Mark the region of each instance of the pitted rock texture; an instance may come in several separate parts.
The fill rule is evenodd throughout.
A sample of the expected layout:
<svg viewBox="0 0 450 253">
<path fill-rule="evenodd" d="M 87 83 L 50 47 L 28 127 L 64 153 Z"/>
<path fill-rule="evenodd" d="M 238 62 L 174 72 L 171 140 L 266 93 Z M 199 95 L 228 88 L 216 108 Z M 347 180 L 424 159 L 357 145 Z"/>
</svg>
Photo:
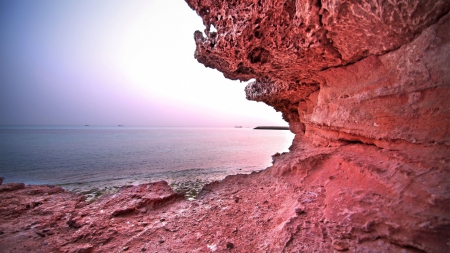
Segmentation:
<svg viewBox="0 0 450 253">
<path fill-rule="evenodd" d="M 450 10 L 450 2 L 445 0 L 427 1 L 356 1 L 334 0 L 240 0 L 224 1 L 202 0 L 187 0 L 188 5 L 201 16 L 206 27 L 204 36 L 198 31 L 195 35 L 197 47 L 196 58 L 206 66 L 215 68 L 224 73 L 227 78 L 245 80 L 253 78 L 262 79 L 266 76 L 272 79 L 276 78 L 285 81 L 294 82 L 308 76 L 308 73 L 343 65 L 359 60 L 369 55 L 378 55 L 397 48 L 410 41 L 429 25 L 434 23 Z"/>
<path fill-rule="evenodd" d="M 450 98 L 450 28 L 449 1 L 233 1 L 187 0 L 188 4 L 201 15 L 207 27 L 205 38 L 200 31 L 195 34 L 197 46 L 196 57 L 202 64 L 221 70 L 227 78 L 244 80 L 257 79 L 246 87 L 247 99 L 265 102 L 281 112 L 296 135 L 289 152 L 274 156 L 274 164 L 266 170 L 248 175 L 229 176 L 222 181 L 209 184 L 202 189 L 197 200 L 189 201 L 171 190 L 166 181 L 121 188 L 117 193 L 103 196 L 90 204 L 80 195 L 65 192 L 59 187 L 8 184 L 0 185 L 0 252 L 281 252 L 450 252 Z"/>
<path fill-rule="evenodd" d="M 283 113 L 283 118 L 291 124 L 291 128 L 296 134 L 306 130 L 297 112 L 300 101 L 308 99 L 309 95 L 323 87 L 327 82 L 320 73 L 324 70 L 349 65 L 370 56 L 379 56 L 405 45 L 421 34 L 424 29 L 435 23 L 450 10 L 450 0 L 426 1 L 368 1 L 308 0 L 266 1 L 262 0 L 230 1 L 187 0 L 188 4 L 201 16 L 206 27 L 204 36 L 199 30 L 195 34 L 196 48 L 195 56 L 200 63 L 223 72 L 226 78 L 244 80 L 256 79 L 246 89 L 247 99 L 264 102 Z M 394 64 L 397 59 L 390 59 Z"/>
<path fill-rule="evenodd" d="M 185 0 L 203 19 L 206 29 L 203 34 L 197 30 L 194 37 L 197 47 L 195 56 L 200 63 L 223 72 L 225 77 L 244 81 L 255 79 L 245 87 L 247 99 L 265 103 L 280 111 L 296 136 L 289 154 L 278 157 L 271 171 L 275 178 L 288 177 L 292 184 L 307 188 L 324 184 L 321 215 L 341 229 L 331 232 L 326 227 L 312 235 L 299 224 L 291 226 L 291 220 L 285 224 L 292 236 L 284 246 L 270 249 L 279 252 L 311 251 L 348 250 L 355 252 L 381 252 L 404 249 L 432 252 L 445 252 L 450 250 L 449 220 L 450 214 L 444 206 L 450 205 L 450 168 L 448 159 L 450 138 L 450 1 L 353 1 L 337 0 L 249 1 L 231 1 Z M 386 249 L 385 245 L 397 245 L 398 249 Z M 318 181 L 303 180 L 312 177 Z M 310 216 L 310 222 L 318 217 Z"/>
</svg>

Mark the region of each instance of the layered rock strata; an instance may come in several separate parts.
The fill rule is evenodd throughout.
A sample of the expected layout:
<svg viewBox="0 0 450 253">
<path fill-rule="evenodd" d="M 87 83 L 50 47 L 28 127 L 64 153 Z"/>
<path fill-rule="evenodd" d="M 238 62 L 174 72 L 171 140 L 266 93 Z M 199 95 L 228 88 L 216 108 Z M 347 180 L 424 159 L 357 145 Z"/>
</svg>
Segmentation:
<svg viewBox="0 0 450 253">
<path fill-rule="evenodd" d="M 197 30 L 195 37 L 197 48 L 195 56 L 200 63 L 223 72 L 225 77 L 244 81 L 255 79 L 246 86 L 247 99 L 266 103 L 281 112 L 296 136 L 289 155 L 282 156 L 274 165 L 275 177 L 289 175 L 293 184 L 298 187 L 323 186 L 324 196 L 322 217 L 341 227 L 346 227 L 347 232 L 341 231 L 346 247 L 354 251 L 360 250 L 366 242 L 382 242 L 412 249 L 436 252 L 450 251 L 449 217 L 450 195 L 449 155 L 450 131 L 450 1 L 335 1 L 331 0 L 255 1 L 186 1 L 201 16 L 206 27 L 204 35 Z M 293 237 L 285 246 L 294 251 L 304 244 L 305 234 Z M 322 241 L 317 238 L 310 246 L 322 243 L 333 245 L 333 240 L 323 241 L 330 233 L 322 232 Z M 322 175 L 313 184 L 304 182 L 303 177 L 316 177 Z M 317 153 L 302 160 L 299 151 Z M 302 234 L 301 224 L 290 229 L 296 233 Z M 336 181 L 336 175 L 345 172 L 347 176 Z M 370 245 L 376 251 L 384 251 L 381 246 Z M 315 160 L 314 166 L 310 169 L 310 159 Z"/>
<path fill-rule="evenodd" d="M 194 33 L 197 46 L 195 57 L 206 66 L 218 69 L 228 78 L 243 80 L 256 79 L 246 87 L 247 98 L 266 103 L 282 113 L 296 135 L 289 153 L 274 156 L 274 165 L 264 171 L 247 175 L 228 176 L 225 180 L 206 185 L 196 201 L 187 201 L 163 182 L 121 188 L 117 193 L 103 196 L 90 204 L 80 195 L 68 193 L 57 187 L 0 184 L 0 252 L 261 252 L 450 252 L 450 154 L 449 150 L 450 98 L 450 28 L 449 1 L 350 1 L 341 0 L 237 1 L 186 0 L 203 19 L 206 31 Z"/>
<path fill-rule="evenodd" d="M 206 27 L 205 31 L 206 37 L 199 30 L 194 34 L 197 47 L 195 56 L 200 63 L 223 72 L 225 77 L 245 81 L 255 79 L 246 89 L 248 100 L 262 101 L 282 112 L 284 119 L 290 123 L 292 130 L 296 133 L 305 132 L 304 123 L 320 124 L 324 123 L 303 118 L 302 112 L 308 100 L 316 99 L 315 92 L 326 86 L 340 83 L 348 89 L 355 89 L 364 85 L 357 78 L 369 82 L 374 82 L 373 77 L 386 74 L 391 71 L 392 66 L 377 64 L 370 66 L 366 65 L 368 73 L 375 67 L 380 72 L 365 76 L 362 69 L 351 77 L 345 72 L 326 74 L 323 70 L 332 69 L 345 69 L 340 67 L 353 64 L 371 56 L 381 56 L 410 42 L 449 11 L 450 1 L 322 1 L 316 0 L 288 1 L 281 0 L 269 1 L 233 1 L 187 0 L 188 4 L 201 16 Z M 415 64 L 407 57 L 398 57 L 383 60 L 392 64 L 398 72 L 391 75 L 391 80 L 377 80 L 386 89 L 396 83 L 398 86 L 409 80 L 395 80 L 399 74 L 419 82 L 428 76 L 423 72 L 427 67 L 423 64 Z M 388 95 L 388 94 L 366 94 L 361 100 Z M 412 76 L 416 68 L 422 68 L 420 76 Z M 398 92 L 398 88 L 393 93 L 411 93 L 413 89 Z M 421 58 L 417 49 L 412 57 Z M 345 93 L 341 86 L 335 89 Z M 398 60 L 403 66 L 395 65 Z M 402 71 L 413 72 L 408 75 Z M 352 90 L 354 96 L 359 92 Z M 342 94 L 347 98 L 351 94 Z M 331 80 L 333 74 L 336 80 Z M 441 30 L 444 37 L 446 32 Z M 319 101 L 325 103 L 329 101 Z"/>
</svg>

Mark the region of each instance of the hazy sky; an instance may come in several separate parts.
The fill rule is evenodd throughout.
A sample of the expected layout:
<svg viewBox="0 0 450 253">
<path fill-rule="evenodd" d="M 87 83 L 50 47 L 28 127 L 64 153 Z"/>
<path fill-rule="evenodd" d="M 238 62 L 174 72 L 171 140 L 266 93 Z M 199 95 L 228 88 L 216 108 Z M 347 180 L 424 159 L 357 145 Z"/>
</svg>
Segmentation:
<svg viewBox="0 0 450 253">
<path fill-rule="evenodd" d="M 205 30 L 200 18 L 181 0 L 0 0 L 0 125 L 34 124 L 53 125 L 102 125 L 165 126 L 225 126 L 288 125 L 281 119 L 281 115 L 265 104 L 246 100 L 244 89 L 246 84 L 226 79 L 216 70 L 206 68 L 194 59 L 195 44 L 193 34 L 195 30 Z"/>
</svg>

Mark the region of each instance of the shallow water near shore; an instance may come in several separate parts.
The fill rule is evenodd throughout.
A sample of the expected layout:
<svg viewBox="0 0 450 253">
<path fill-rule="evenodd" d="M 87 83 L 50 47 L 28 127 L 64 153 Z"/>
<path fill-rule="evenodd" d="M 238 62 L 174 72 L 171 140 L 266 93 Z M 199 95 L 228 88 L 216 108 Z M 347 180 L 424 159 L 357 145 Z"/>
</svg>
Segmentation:
<svg viewBox="0 0 450 253">
<path fill-rule="evenodd" d="M 71 191 L 84 192 L 94 189 L 105 190 L 113 189 L 119 186 L 164 180 L 177 189 L 189 185 L 195 186 L 222 179 L 227 175 L 246 174 L 264 169 L 272 164 L 271 156 L 278 152 L 287 152 L 294 135 L 289 131 L 255 130 L 248 128 L 173 128 L 139 127 L 58 126 L 34 126 L 2 127 L 0 129 L 0 176 L 5 178 L 5 182 L 23 182 L 27 184 L 50 184 L 59 185 Z"/>
</svg>

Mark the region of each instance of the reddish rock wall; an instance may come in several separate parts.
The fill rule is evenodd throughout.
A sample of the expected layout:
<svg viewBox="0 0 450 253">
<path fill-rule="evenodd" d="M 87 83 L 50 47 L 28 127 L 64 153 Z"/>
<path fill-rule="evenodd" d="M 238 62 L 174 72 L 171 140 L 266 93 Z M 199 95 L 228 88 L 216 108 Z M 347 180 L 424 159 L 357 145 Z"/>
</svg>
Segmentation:
<svg viewBox="0 0 450 253">
<path fill-rule="evenodd" d="M 274 157 L 274 165 L 264 171 L 247 175 L 228 176 L 225 180 L 206 185 L 196 201 L 187 201 L 172 191 L 164 181 L 132 187 L 124 187 L 117 193 L 104 196 L 92 203 L 85 202 L 82 196 L 64 192 L 60 187 L 28 186 L 21 184 L 0 184 L 0 252 L 313 252 L 450 252 L 450 153 L 449 149 L 450 93 L 450 24 L 450 1 L 329 1 L 325 0 L 269 1 L 235 1 L 187 0 L 188 4 L 202 17 L 207 28 L 205 38 L 200 31 L 195 33 L 197 47 L 196 58 L 205 65 L 222 71 L 227 78 L 245 80 L 256 79 L 246 87 L 247 98 L 265 103 L 282 112 L 296 136 L 288 153 Z M 213 25 L 218 32 L 211 32 Z"/>
<path fill-rule="evenodd" d="M 268 172 L 278 181 L 287 182 L 304 195 L 309 187 L 321 190 L 314 192 L 315 200 L 305 204 L 291 203 L 292 207 L 316 208 L 313 214 L 288 219 L 282 227 L 291 232 L 277 235 L 289 239 L 284 245 L 275 246 L 282 238 L 273 239 L 269 248 L 275 251 L 318 250 L 331 249 L 361 252 L 371 251 L 380 252 L 403 249 L 433 252 L 450 251 L 450 182 L 449 166 L 450 122 L 450 16 L 450 1 L 306 1 L 186 1 L 202 17 L 206 26 L 205 37 L 200 31 L 195 34 L 197 61 L 224 73 L 225 77 L 244 81 L 255 78 L 246 88 L 247 99 L 264 102 L 281 112 L 296 136 L 289 154 L 282 155 Z M 210 32 L 213 25 L 217 32 Z"/>
<path fill-rule="evenodd" d="M 403 86 L 410 79 L 416 83 L 427 78 L 426 70 L 440 67 L 436 64 L 424 63 L 414 63 L 407 57 L 401 57 L 400 52 L 389 57 L 380 57 L 380 63 L 372 66 L 366 65 L 368 73 L 376 68 L 379 72 L 364 76 L 363 69 L 349 77 L 341 66 L 346 66 L 369 57 L 380 56 L 407 44 L 423 32 L 425 28 L 437 22 L 450 8 L 450 1 L 415 1 L 411 2 L 395 1 L 321 1 L 317 0 L 279 1 L 231 1 L 187 0 L 188 4 L 202 17 L 206 27 L 205 38 L 199 30 L 194 34 L 197 47 L 195 56 L 200 63 L 223 72 L 226 78 L 243 80 L 257 79 L 246 88 L 248 100 L 262 101 L 282 112 L 284 119 L 290 123 L 293 131 L 299 133 L 305 130 L 304 124 L 307 120 L 299 118 L 298 110 L 300 102 L 305 102 L 312 93 L 335 82 L 346 83 L 349 78 L 347 86 L 356 86 L 353 95 L 357 95 L 356 87 L 362 86 L 361 80 L 371 81 L 378 76 L 390 74 L 390 80 L 379 80 L 379 85 L 390 86 L 394 85 Z M 410 48 L 401 50 L 417 60 L 429 52 L 422 52 L 430 42 L 422 41 L 415 44 L 423 49 Z M 391 89 L 392 94 L 412 92 L 411 89 L 402 91 Z M 428 80 L 428 87 L 436 86 L 436 75 L 434 80 Z M 397 73 L 389 74 L 390 68 L 397 69 Z M 421 40 L 433 39 L 433 33 Z M 323 71 L 329 69 L 342 69 L 335 72 Z M 432 62 L 435 57 L 430 55 L 427 60 Z M 441 27 L 441 32 L 445 38 L 445 29 Z M 366 93 L 361 100 L 369 100 Z M 405 76 L 397 83 L 396 77 Z M 441 61 L 446 61 L 444 56 L 440 56 Z M 439 81 L 441 86 L 446 76 Z M 418 67 L 421 73 L 414 73 Z M 439 51 L 447 51 L 444 46 Z M 415 89 L 425 88 L 425 84 Z M 341 92 L 345 92 L 341 87 L 337 87 Z M 442 71 L 442 66 L 435 71 Z M 211 32 L 213 26 L 217 31 Z M 332 75 L 338 75 L 333 80 Z M 404 69 L 410 74 L 403 73 Z M 441 44 L 446 42 L 432 42 Z"/>
</svg>

